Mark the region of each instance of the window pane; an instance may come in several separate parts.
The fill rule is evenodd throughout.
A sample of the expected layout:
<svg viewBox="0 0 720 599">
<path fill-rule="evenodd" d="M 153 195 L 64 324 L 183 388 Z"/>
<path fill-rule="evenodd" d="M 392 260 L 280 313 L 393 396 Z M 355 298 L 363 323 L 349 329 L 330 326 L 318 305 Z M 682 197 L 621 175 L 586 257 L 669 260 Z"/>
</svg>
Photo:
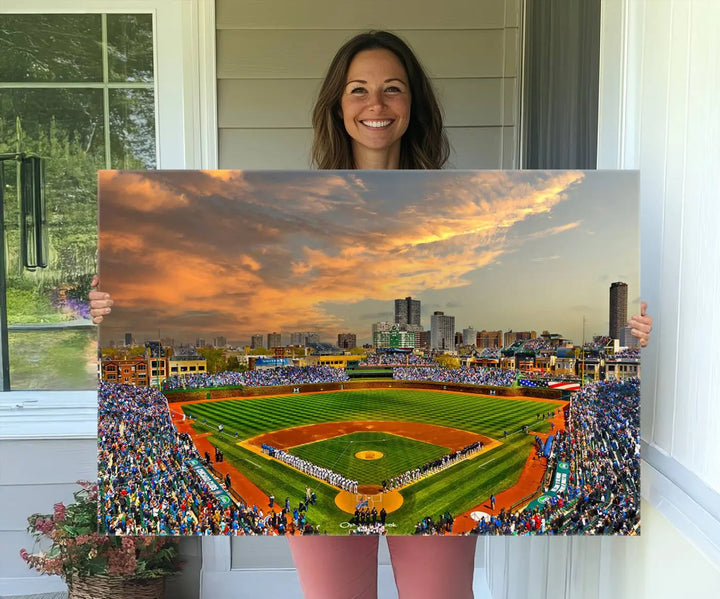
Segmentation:
<svg viewBox="0 0 720 599">
<path fill-rule="evenodd" d="M 46 15 L 30 14 L 0 15 L 0 46 L 3 55 L 0 61 L 0 81 L 9 82 L 75 82 L 102 81 L 101 17 L 97 14 L 50 14 Z"/>
<path fill-rule="evenodd" d="M 152 82 L 154 78 L 153 73 L 153 46 L 152 15 L 148 14 L 132 15 L 111 15 L 107 17 L 108 36 L 107 34 L 108 48 L 109 82 Z"/>
<path fill-rule="evenodd" d="M 33 90 L 6 90 L 0 101 L 0 152 L 19 150 L 45 157 L 45 189 L 49 250 L 49 268 L 30 271 L 23 268 L 20 247 L 16 177 L 17 163 L 5 162 L 5 198 L 4 207 L 7 262 L 8 324 L 48 324 L 87 319 L 87 295 L 91 278 L 96 269 L 97 237 L 97 170 L 104 167 L 104 152 L 102 106 L 102 90 L 74 90 L 37 89 Z M 92 388 L 96 378 L 85 369 L 88 340 L 97 338 L 95 331 L 69 331 L 13 332 L 12 327 L 9 338 L 10 376 L 12 389 L 55 389 Z"/>
<path fill-rule="evenodd" d="M 113 169 L 137 169 L 154 168 L 156 163 L 154 92 L 149 89 L 127 89 L 121 90 L 115 89 L 110 91 L 110 101 L 111 163 Z"/>
<path fill-rule="evenodd" d="M 99 89 L 3 89 L 0 95 L 0 152 L 15 151 L 35 152 L 45 157 L 51 154 L 59 160 L 90 160 L 103 168 L 104 146 L 103 92 Z"/>
<path fill-rule="evenodd" d="M 22 332 L 9 332 L 10 378 L 13 389 L 41 389 L 50 390 L 93 389 L 97 387 L 97 330 L 93 327 L 81 330 Z"/>
</svg>

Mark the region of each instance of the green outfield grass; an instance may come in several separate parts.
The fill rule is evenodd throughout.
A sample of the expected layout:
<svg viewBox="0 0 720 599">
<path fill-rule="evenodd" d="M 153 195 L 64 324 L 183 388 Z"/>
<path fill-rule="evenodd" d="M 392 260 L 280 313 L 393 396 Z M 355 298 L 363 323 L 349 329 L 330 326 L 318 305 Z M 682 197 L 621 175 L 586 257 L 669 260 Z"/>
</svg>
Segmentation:
<svg viewBox="0 0 720 599">
<path fill-rule="evenodd" d="M 390 478 L 430 461 L 438 459 L 450 452 L 449 448 L 381 432 L 358 432 L 295 447 L 288 451 L 293 454 L 320 466 L 328 468 L 362 484 L 379 484 L 382 480 Z M 383 458 L 367 460 L 356 457 L 357 452 L 372 450 L 382 452 Z"/>
<path fill-rule="evenodd" d="M 341 526 L 351 517 L 335 506 L 336 489 L 309 477 L 275 460 L 269 460 L 239 446 L 238 442 L 266 432 L 320 422 L 385 420 L 390 421 L 410 421 L 448 426 L 474 432 L 503 441 L 501 446 L 402 489 L 403 507 L 389 515 L 389 534 L 412 534 L 416 522 L 424 516 L 438 516 L 446 511 L 456 516 L 516 483 L 533 443 L 533 435 L 518 433 L 526 424 L 530 431 L 544 429 L 548 423 L 537 420 L 537 414 L 563 406 L 563 402 L 541 402 L 528 399 L 512 400 L 495 396 L 401 389 L 374 389 L 207 402 L 183 406 L 183 410 L 195 418 L 194 426 L 199 432 L 212 431 L 211 441 L 223 450 L 225 458 L 267 494 L 274 494 L 278 503 L 289 497 L 293 506 L 305 495 L 305 486 L 310 486 L 318 495 L 318 502 L 308 513 L 309 520 L 331 534 L 346 534 L 349 530 Z M 347 451 L 349 437 L 365 433 L 356 433 L 295 448 L 303 458 L 365 483 L 380 484 L 386 474 L 369 470 L 355 476 L 349 468 L 360 462 L 372 469 L 375 462 L 351 458 L 355 451 Z M 419 466 L 428 461 L 428 445 L 384 433 L 383 437 L 393 437 L 405 443 L 393 450 L 392 455 L 407 461 L 402 471 Z M 218 436 L 217 427 L 222 422 L 225 432 Z M 442 455 L 449 450 L 430 445 Z M 390 455 L 377 446 L 368 447 Z M 338 455 L 347 455 L 346 459 L 340 461 Z"/>
<path fill-rule="evenodd" d="M 376 420 L 421 422 L 453 427 L 499 438 L 505 430 L 510 432 L 518 430 L 524 425 L 532 426 L 538 422 L 537 414 L 561 406 L 563 402 L 542 402 L 529 399 L 510 400 L 503 397 L 409 389 L 375 389 L 303 394 L 291 394 L 285 396 L 216 401 L 183 406 L 183 412 L 192 414 L 200 423 L 204 418 L 211 425 L 224 424 L 226 431 L 237 432 L 241 440 L 267 432 L 301 425 L 337 421 L 363 421 Z"/>
</svg>

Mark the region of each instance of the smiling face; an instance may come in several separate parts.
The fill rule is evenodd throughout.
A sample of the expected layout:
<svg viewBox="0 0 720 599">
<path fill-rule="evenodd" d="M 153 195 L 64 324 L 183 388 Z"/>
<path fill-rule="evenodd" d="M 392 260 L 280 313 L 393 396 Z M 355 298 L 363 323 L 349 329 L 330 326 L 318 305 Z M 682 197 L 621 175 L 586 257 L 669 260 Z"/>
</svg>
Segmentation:
<svg viewBox="0 0 720 599">
<path fill-rule="evenodd" d="M 400 61 L 391 51 L 383 49 L 373 49 L 359 52 L 350 63 L 340 104 L 345 129 L 352 140 L 353 155 L 356 168 L 398 168 L 402 138 L 408 127 L 410 119 L 411 97 L 408 77 Z"/>
</svg>

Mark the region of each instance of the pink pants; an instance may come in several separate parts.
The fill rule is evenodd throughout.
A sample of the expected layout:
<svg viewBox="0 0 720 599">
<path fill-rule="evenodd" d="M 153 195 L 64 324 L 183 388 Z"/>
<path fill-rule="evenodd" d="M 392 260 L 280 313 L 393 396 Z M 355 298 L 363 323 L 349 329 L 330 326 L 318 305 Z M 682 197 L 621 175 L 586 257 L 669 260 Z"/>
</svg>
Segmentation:
<svg viewBox="0 0 720 599">
<path fill-rule="evenodd" d="M 377 558 L 379 536 L 315 536 L 288 536 L 289 543 L 305 599 L 375 599 L 377 595 Z M 474 570 L 474 559 L 477 536 L 394 536 L 388 537 L 391 560 L 400 599 L 473 599 L 472 585 Z"/>
</svg>

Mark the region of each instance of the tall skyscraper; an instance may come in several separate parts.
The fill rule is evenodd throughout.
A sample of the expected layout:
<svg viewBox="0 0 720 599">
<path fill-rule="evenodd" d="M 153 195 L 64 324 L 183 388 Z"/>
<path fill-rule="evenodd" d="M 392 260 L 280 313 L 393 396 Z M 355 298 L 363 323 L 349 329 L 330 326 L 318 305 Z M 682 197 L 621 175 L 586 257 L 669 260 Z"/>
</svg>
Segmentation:
<svg viewBox="0 0 720 599">
<path fill-rule="evenodd" d="M 312 343 L 320 343 L 319 333 L 315 332 L 297 332 L 290 334 L 290 345 L 304 346 Z"/>
<path fill-rule="evenodd" d="M 261 334 L 255 334 L 251 336 L 251 341 L 250 345 L 251 349 L 258 349 L 262 347 L 263 347 L 263 335 Z"/>
<path fill-rule="evenodd" d="M 356 347 L 357 343 L 356 334 L 350 333 L 338 333 L 338 340 L 337 344 L 339 348 L 348 350 Z"/>
<path fill-rule="evenodd" d="M 490 331 L 484 330 L 477 333 L 477 348 L 501 348 L 503 345 L 503 334 L 501 330 L 495 331 Z"/>
<path fill-rule="evenodd" d="M 315 332 L 307 332 L 305 338 L 305 344 L 307 345 L 315 343 L 320 343 L 320 337 L 319 333 Z"/>
<path fill-rule="evenodd" d="M 445 316 L 443 311 L 435 311 L 431 317 L 431 349 L 438 350 L 455 351 L 455 320 L 454 316 Z"/>
<path fill-rule="evenodd" d="M 281 334 L 275 332 L 267 334 L 267 349 L 271 349 L 277 347 L 281 347 L 282 345 L 281 338 Z"/>
<path fill-rule="evenodd" d="M 395 309 L 394 320 L 395 324 L 413 325 L 419 326 L 421 317 L 421 304 L 420 300 L 413 300 L 410 296 L 403 299 L 395 299 Z"/>
<path fill-rule="evenodd" d="M 628 317 L 627 311 L 628 295 L 628 287 L 626 283 L 620 282 L 613 282 L 610 287 L 609 318 L 609 336 L 613 339 L 620 339 L 622 329 L 627 325 Z"/>
<path fill-rule="evenodd" d="M 462 343 L 469 346 L 476 345 L 477 339 L 477 332 L 472 326 L 467 328 L 463 329 L 462 336 Z"/>
</svg>

